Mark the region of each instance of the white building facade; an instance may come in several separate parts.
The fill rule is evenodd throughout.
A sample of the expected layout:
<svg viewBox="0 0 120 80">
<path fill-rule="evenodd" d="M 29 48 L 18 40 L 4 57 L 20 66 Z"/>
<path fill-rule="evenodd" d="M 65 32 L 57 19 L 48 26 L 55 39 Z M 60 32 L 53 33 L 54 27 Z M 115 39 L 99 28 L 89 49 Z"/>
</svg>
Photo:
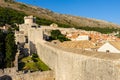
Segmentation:
<svg viewBox="0 0 120 80">
<path fill-rule="evenodd" d="M 120 53 L 120 51 L 119 47 L 120 46 L 114 46 L 116 45 L 109 43 L 111 42 L 107 42 L 99 48 L 98 49 L 98 50 L 96 51 L 101 52 L 114 53 Z M 117 45 L 119 45 L 120 43 L 120 41 L 118 44 L 117 43 L 118 42 L 113 42 L 117 44 Z"/>
<path fill-rule="evenodd" d="M 79 35 L 76 39 L 76 41 L 85 40 L 89 40 L 90 39 L 88 35 L 82 35 L 84 36 Z"/>
</svg>

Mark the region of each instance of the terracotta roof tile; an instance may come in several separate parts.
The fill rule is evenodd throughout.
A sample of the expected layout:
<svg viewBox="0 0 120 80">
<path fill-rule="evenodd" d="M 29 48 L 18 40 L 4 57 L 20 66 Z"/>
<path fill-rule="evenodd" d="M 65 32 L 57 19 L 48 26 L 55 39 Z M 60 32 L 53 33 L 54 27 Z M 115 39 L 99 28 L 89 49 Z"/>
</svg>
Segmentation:
<svg viewBox="0 0 120 80">
<path fill-rule="evenodd" d="M 88 48 L 95 48 L 95 45 L 91 42 L 86 40 L 84 41 L 66 41 L 60 44 L 60 46 L 68 48 L 85 48 L 83 49 Z"/>
<path fill-rule="evenodd" d="M 110 41 L 108 42 L 116 48 L 120 50 L 120 41 Z"/>
</svg>

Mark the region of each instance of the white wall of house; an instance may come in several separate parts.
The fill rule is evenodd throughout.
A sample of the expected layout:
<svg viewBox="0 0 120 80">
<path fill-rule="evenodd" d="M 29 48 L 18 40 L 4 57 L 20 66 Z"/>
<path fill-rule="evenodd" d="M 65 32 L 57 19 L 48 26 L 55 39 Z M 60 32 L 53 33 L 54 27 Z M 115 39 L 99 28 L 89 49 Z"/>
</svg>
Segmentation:
<svg viewBox="0 0 120 80">
<path fill-rule="evenodd" d="M 89 36 L 85 35 L 83 36 L 78 36 L 76 39 L 77 41 L 82 40 L 89 40 Z"/>
<path fill-rule="evenodd" d="M 109 51 L 109 53 L 120 53 L 120 50 L 119 50 L 113 46 L 108 42 L 106 43 L 98 49 L 98 52 L 105 52 Z"/>
</svg>

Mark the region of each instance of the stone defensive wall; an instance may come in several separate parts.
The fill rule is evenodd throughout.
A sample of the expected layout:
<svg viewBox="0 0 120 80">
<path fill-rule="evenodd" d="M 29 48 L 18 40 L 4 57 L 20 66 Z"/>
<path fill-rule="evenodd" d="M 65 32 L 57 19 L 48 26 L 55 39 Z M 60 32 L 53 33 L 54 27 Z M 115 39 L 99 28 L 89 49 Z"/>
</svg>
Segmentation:
<svg viewBox="0 0 120 80">
<path fill-rule="evenodd" d="M 54 69 L 56 79 L 54 80 L 120 80 L 120 55 L 118 54 L 112 54 L 93 52 L 82 50 L 68 49 L 62 48 L 54 44 L 53 44 L 46 42 L 38 42 L 37 45 L 37 52 L 41 60 L 42 59 L 53 71 Z"/>
<path fill-rule="evenodd" d="M 35 72 L 31 73 L 21 74 L 19 76 L 19 74 L 16 76 L 12 76 L 14 77 L 13 80 L 54 80 L 54 76 L 52 71 L 47 71 L 45 72 Z"/>
<path fill-rule="evenodd" d="M 26 73 L 19 73 L 15 74 L 17 73 L 8 74 L 0 75 L 0 79 L 1 80 L 1 79 L 3 76 L 7 76 L 11 77 L 12 80 L 54 80 L 55 79 L 54 72 L 52 71 L 43 71 L 45 72 L 40 72 Z"/>
<path fill-rule="evenodd" d="M 0 76 L 5 74 L 8 75 L 10 74 L 13 75 L 16 73 L 16 69 L 18 68 L 15 67 L 11 67 L 13 68 L 8 68 L 0 69 Z"/>
</svg>

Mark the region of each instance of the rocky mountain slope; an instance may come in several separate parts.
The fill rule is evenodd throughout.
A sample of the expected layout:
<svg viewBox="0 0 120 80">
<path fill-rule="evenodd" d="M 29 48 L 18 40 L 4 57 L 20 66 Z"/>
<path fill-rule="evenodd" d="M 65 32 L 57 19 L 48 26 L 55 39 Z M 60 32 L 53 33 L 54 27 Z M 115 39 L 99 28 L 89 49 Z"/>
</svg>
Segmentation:
<svg viewBox="0 0 120 80">
<path fill-rule="evenodd" d="M 46 19 L 52 21 L 56 23 L 60 23 L 60 24 L 69 26 L 70 27 L 78 27 L 76 28 L 81 27 L 99 27 L 103 28 L 105 27 L 116 28 L 120 27 L 119 25 L 115 24 L 105 21 L 93 19 L 80 17 L 78 16 L 67 15 L 55 13 L 47 9 L 42 8 L 38 7 L 25 4 L 17 2 L 5 2 L 2 0 L 0 0 L 0 6 L 2 7 L 6 7 L 14 9 L 20 11 L 24 12 L 29 15 L 33 15 L 43 19 Z"/>
</svg>

